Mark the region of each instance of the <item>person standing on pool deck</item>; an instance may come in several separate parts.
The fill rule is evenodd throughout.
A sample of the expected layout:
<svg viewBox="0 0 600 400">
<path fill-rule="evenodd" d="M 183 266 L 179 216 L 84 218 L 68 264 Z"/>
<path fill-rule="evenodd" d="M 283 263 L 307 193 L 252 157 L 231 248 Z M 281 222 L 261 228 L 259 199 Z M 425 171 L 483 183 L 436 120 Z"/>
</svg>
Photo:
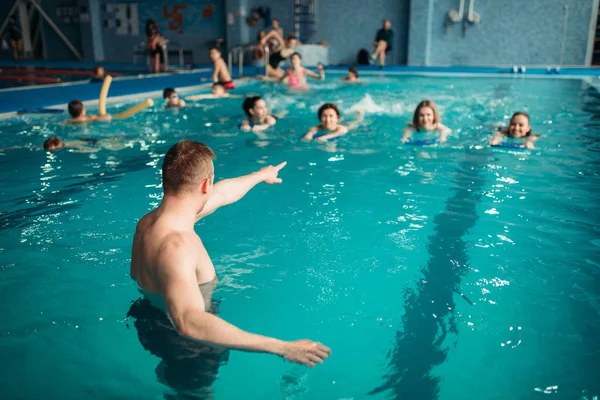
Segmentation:
<svg viewBox="0 0 600 400">
<path fill-rule="evenodd" d="M 9 22 L 6 30 L 4 34 L 6 36 L 8 36 L 11 41 L 12 49 L 13 53 L 13 57 L 16 62 L 22 59 L 23 53 L 23 36 L 21 26 L 18 24 L 15 16 L 11 15 L 9 18 Z"/>
<path fill-rule="evenodd" d="M 393 32 L 391 29 L 391 24 L 390 20 L 383 20 L 383 27 L 377 32 L 376 37 L 373 43 L 375 50 L 371 57 L 373 61 L 379 57 L 380 62 L 380 66 L 385 66 L 385 57 L 387 53 L 391 52 L 392 48 L 393 40 Z"/>
<path fill-rule="evenodd" d="M 213 264 L 200 238 L 194 231 L 194 224 L 223 206 L 237 202 L 251 189 L 260 183 L 277 184 L 283 182 L 277 175 L 286 163 L 263 168 L 251 174 L 214 183 L 214 152 L 204 144 L 189 140 L 182 140 L 171 147 L 164 158 L 162 168 L 162 179 L 164 195 L 160 205 L 138 222 L 133 242 L 130 274 L 146 297 L 157 304 L 157 308 L 163 309 L 181 335 L 210 345 L 245 351 L 276 354 L 292 362 L 312 367 L 323 362 L 330 354 L 330 349 L 323 345 L 309 340 L 289 342 L 246 332 L 207 312 L 208 303 L 200 288 L 218 280 Z"/>
</svg>

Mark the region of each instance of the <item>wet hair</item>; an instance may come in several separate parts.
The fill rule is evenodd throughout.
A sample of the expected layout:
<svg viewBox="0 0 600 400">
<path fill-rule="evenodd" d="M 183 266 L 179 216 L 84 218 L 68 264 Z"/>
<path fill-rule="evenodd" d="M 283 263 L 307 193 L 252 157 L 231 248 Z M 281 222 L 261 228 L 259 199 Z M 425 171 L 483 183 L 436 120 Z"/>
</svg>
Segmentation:
<svg viewBox="0 0 600 400">
<path fill-rule="evenodd" d="M 416 129 L 420 129 L 419 118 L 419 113 L 421 109 L 427 107 L 432 109 L 433 113 L 433 124 L 440 123 L 440 118 L 439 113 L 436 106 L 434 102 L 430 100 L 425 100 L 420 102 L 415 110 L 413 115 L 412 126 Z"/>
<path fill-rule="evenodd" d="M 43 146 L 44 150 L 51 151 L 57 148 L 62 147 L 64 144 L 62 140 L 56 136 L 52 136 L 44 141 Z"/>
<path fill-rule="evenodd" d="M 70 115 L 74 118 L 79 117 L 83 113 L 84 107 L 83 103 L 81 101 L 77 100 L 72 100 L 68 105 L 68 111 Z"/>
<path fill-rule="evenodd" d="M 94 76 L 95 75 L 97 75 L 101 68 L 102 69 L 104 68 L 101 66 L 95 66 L 93 69 Z"/>
<path fill-rule="evenodd" d="M 519 116 L 525 116 L 523 117 L 527 118 L 528 123 L 530 123 L 530 118 L 528 114 L 524 112 L 517 112 L 512 115 L 511 120 L 516 117 Z"/>
<path fill-rule="evenodd" d="M 162 166 L 162 180 L 164 192 L 175 194 L 194 191 L 205 179 L 210 178 L 214 175 L 214 171 L 212 161 L 215 157 L 215 153 L 207 146 L 201 143 L 189 140 L 181 140 L 169 149 L 164 158 Z"/>
<path fill-rule="evenodd" d="M 319 108 L 318 113 L 318 117 L 320 121 L 323 114 L 325 110 L 329 109 L 333 109 L 338 117 L 339 119 L 340 115 L 339 110 L 337 106 L 333 103 L 325 103 Z"/>
<path fill-rule="evenodd" d="M 524 116 L 527 120 L 528 124 L 531 125 L 530 120 L 530 118 L 528 114 L 524 112 L 515 112 L 512 116 L 510 121 L 512 121 L 515 117 L 520 116 Z M 527 132 L 525 136 L 529 136 L 532 135 L 532 130 L 530 125 L 530 130 Z"/>
<path fill-rule="evenodd" d="M 214 88 L 221 87 L 224 91 L 225 89 L 225 87 L 223 83 L 221 82 L 215 82 L 214 84 L 213 82 L 212 88 Z"/>
<path fill-rule="evenodd" d="M 288 34 L 287 40 L 289 41 L 292 40 L 296 40 L 296 35 L 293 33 L 289 33 L 291 34 Z"/>
<path fill-rule="evenodd" d="M 348 72 L 354 74 L 358 79 L 358 72 L 356 68 L 352 67 L 350 67 L 348 71 Z"/>
<path fill-rule="evenodd" d="M 294 57 L 294 56 L 298 56 L 300 59 L 301 61 L 302 59 L 302 57 L 300 53 L 296 52 L 294 52 L 290 57 L 290 59 Z"/>
<path fill-rule="evenodd" d="M 252 117 L 250 110 L 254 108 L 257 102 L 263 99 L 259 96 L 250 96 L 252 97 L 247 97 L 244 101 L 242 105 L 242 107 L 245 113 L 249 118 Z"/>
<path fill-rule="evenodd" d="M 173 88 L 165 88 L 163 91 L 163 98 L 166 99 L 170 97 L 171 95 L 176 93 L 176 90 Z"/>
</svg>

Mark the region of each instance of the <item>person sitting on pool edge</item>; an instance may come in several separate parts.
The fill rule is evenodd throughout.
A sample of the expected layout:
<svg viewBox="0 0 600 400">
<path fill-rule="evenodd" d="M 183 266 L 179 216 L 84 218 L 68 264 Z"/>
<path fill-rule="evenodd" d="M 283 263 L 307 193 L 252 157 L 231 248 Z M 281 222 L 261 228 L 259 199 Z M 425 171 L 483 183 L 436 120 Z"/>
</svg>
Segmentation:
<svg viewBox="0 0 600 400">
<path fill-rule="evenodd" d="M 109 121 L 113 118 L 110 114 L 100 115 L 86 115 L 85 105 L 79 100 L 72 100 L 68 105 L 68 111 L 72 118 L 71 120 L 64 121 L 67 123 L 72 124 L 87 123 L 95 121 Z"/>
<path fill-rule="evenodd" d="M 164 106 L 168 109 L 173 108 L 178 108 L 185 107 L 186 104 L 184 100 L 179 98 L 178 94 L 174 88 L 165 88 L 163 91 L 163 98 L 164 98 L 166 102 L 166 106 Z"/>
<path fill-rule="evenodd" d="M 230 90 L 235 89 L 235 85 L 231 77 L 230 73 L 226 64 L 219 49 L 215 47 L 210 47 L 210 57 L 214 64 L 213 75 L 213 83 L 221 82 L 226 90 Z"/>
<path fill-rule="evenodd" d="M 374 53 L 371 56 L 371 58 L 374 62 L 379 56 L 380 65 L 382 68 L 385 64 L 385 60 L 386 54 L 392 51 L 393 37 L 393 32 L 391 28 L 391 21 L 387 19 L 383 21 L 383 27 L 377 33 L 373 45 L 375 49 Z"/>
<path fill-rule="evenodd" d="M 325 103 L 318 109 L 318 117 L 322 124 L 312 127 L 302 138 L 302 140 L 314 140 L 320 142 L 326 142 L 329 140 L 345 135 L 348 131 L 356 128 L 359 123 L 363 120 L 363 110 L 357 109 L 356 111 L 358 115 L 357 119 L 346 125 L 339 124 L 340 114 L 338 107 L 332 103 Z"/>
<path fill-rule="evenodd" d="M 218 281 L 214 266 L 200 238 L 194 230 L 195 223 L 224 206 L 237 202 L 259 183 L 278 184 L 283 181 L 277 176 L 286 163 L 265 167 L 251 174 L 221 181 L 214 183 L 215 172 L 213 161 L 215 153 L 204 144 L 188 140 L 181 140 L 170 148 L 164 157 L 162 168 L 162 183 L 164 195 L 158 207 L 140 219 L 136 226 L 131 255 L 130 277 L 135 281 L 140 291 L 155 307 L 166 314 L 180 335 L 189 339 L 189 346 L 196 346 L 200 343 L 212 346 L 246 351 L 275 354 L 291 362 L 313 367 L 330 356 L 330 349 L 319 343 L 308 340 L 288 342 L 247 332 L 240 329 L 209 312 L 211 293 Z"/>
<path fill-rule="evenodd" d="M 409 142 L 414 132 L 425 133 L 439 131 L 438 142 L 442 143 L 447 140 L 447 136 L 451 133 L 450 129 L 441 123 L 440 115 L 434 102 L 430 100 L 425 100 L 419 103 L 414 112 L 412 122 L 404 129 L 401 141 L 405 143 Z"/>
<path fill-rule="evenodd" d="M 240 128 L 245 131 L 260 132 L 276 124 L 278 117 L 269 114 L 265 101 L 259 96 L 252 96 L 245 99 L 242 105 L 243 110 L 248 117 L 241 123 Z"/>
<path fill-rule="evenodd" d="M 266 75 L 264 76 L 259 75 L 256 79 L 263 79 L 267 78 L 282 79 L 285 75 L 285 71 L 280 66 L 280 64 L 294 53 L 294 47 L 298 45 L 298 43 L 294 34 L 289 34 L 287 40 L 284 41 L 282 37 L 275 31 L 272 31 L 261 39 L 261 44 L 265 45 L 269 40 L 273 39 L 277 40 L 280 44 L 279 48 L 275 49 L 269 56 L 268 65 L 266 65 Z"/>
<path fill-rule="evenodd" d="M 356 83 L 360 82 L 357 69 L 353 67 L 350 67 L 348 71 L 348 72 L 347 76 L 341 79 L 342 81 L 347 82 L 356 82 Z"/>
<path fill-rule="evenodd" d="M 533 134 L 530 124 L 530 118 L 528 114 L 524 112 L 515 112 L 510 121 L 509 127 L 504 129 L 501 128 L 496 132 L 488 143 L 491 146 L 496 146 L 501 144 L 504 138 L 520 139 L 524 139 L 524 142 L 519 146 L 524 148 L 535 149 L 534 143 L 541 137 L 539 135 Z"/>
</svg>

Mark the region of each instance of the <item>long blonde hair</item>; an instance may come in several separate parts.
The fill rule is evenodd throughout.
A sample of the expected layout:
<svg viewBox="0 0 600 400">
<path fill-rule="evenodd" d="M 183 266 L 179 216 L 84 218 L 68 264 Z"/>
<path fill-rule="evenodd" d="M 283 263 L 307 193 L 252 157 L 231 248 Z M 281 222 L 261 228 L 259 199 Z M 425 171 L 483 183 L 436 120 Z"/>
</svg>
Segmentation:
<svg viewBox="0 0 600 400">
<path fill-rule="evenodd" d="M 420 128 L 419 121 L 419 113 L 422 108 L 427 107 L 432 109 L 434 118 L 433 122 L 435 126 L 440 122 L 440 118 L 439 113 L 436 106 L 434 102 L 430 100 L 425 100 L 420 102 L 415 110 L 413 117 L 412 123 L 412 127 L 418 130 Z"/>
</svg>

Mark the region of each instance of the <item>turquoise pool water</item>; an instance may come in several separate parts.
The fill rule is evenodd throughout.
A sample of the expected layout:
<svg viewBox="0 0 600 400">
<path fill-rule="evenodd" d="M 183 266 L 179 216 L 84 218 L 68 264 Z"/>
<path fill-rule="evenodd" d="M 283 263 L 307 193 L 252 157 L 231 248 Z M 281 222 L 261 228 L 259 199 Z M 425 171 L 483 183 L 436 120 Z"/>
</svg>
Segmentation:
<svg viewBox="0 0 600 400">
<path fill-rule="evenodd" d="M 22 117 L 0 121 L 3 147 L 40 145 L 47 136 L 145 139 L 119 152 L 73 153 L 18 149 L 0 151 L 0 300 L 5 307 L 0 318 L 1 397 L 6 399 L 79 398 L 354 399 L 590 399 L 600 395 L 599 349 L 600 321 L 600 238 L 599 233 L 600 95 L 580 80 L 458 77 L 368 76 L 360 86 L 341 85 L 335 74 L 306 93 L 291 94 L 274 85 L 254 83 L 241 86 L 238 93 L 262 93 L 271 107 L 289 112 L 264 138 L 236 129 L 242 118 L 241 99 L 200 102 L 178 112 L 155 108 L 125 121 L 79 127 L 58 126 L 59 118 Z M 249 173 L 265 165 L 288 161 L 279 186 L 258 185 L 241 202 L 220 210 L 196 225 L 221 279 L 216 295 L 219 316 L 243 329 L 288 340 L 311 338 L 332 347 L 332 356 L 314 370 L 290 364 L 274 356 L 229 352 L 209 389 L 199 389 L 194 359 L 177 359 L 156 332 L 140 330 L 127 315 L 133 302 L 140 298 L 129 274 L 130 248 L 136 220 L 159 203 L 161 158 L 173 143 L 184 138 L 202 141 L 215 150 L 216 179 Z M 419 101 L 428 98 L 438 102 L 444 123 L 454 130 L 447 144 L 437 147 L 401 146 L 400 133 Z M 349 120 L 356 104 L 366 109 L 365 123 L 335 144 L 304 143 L 298 140 L 316 121 L 316 110 L 325 101 L 336 101 Z M 535 151 L 516 151 L 485 148 L 493 124 L 507 120 L 518 109 L 531 113 L 533 129 L 543 136 Z"/>
</svg>

